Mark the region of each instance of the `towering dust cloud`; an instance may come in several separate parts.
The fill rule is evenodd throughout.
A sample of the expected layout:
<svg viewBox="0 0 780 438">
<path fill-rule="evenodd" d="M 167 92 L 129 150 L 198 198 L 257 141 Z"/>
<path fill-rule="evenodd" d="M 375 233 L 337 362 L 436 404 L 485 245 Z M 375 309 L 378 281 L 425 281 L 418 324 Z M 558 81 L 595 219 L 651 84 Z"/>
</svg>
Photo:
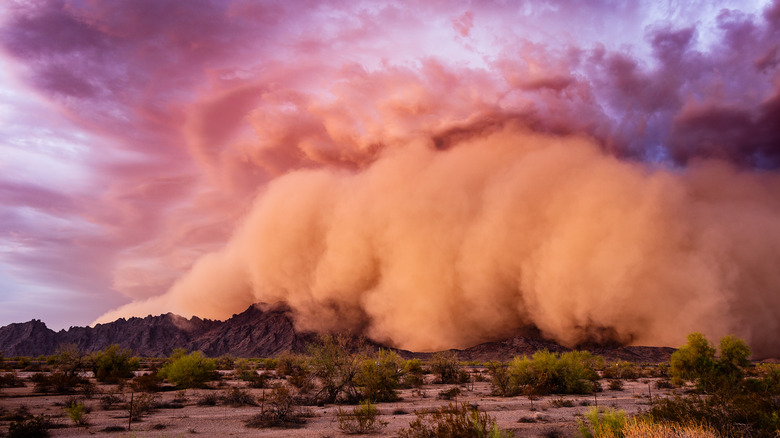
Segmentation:
<svg viewBox="0 0 780 438">
<path fill-rule="evenodd" d="M 224 318 L 256 301 L 285 301 L 294 309 L 300 329 L 362 331 L 372 338 L 412 350 L 432 350 L 466 346 L 511 335 L 523 327 L 534 326 L 547 336 L 567 345 L 608 339 L 643 345 L 679 345 L 690 331 L 702 331 L 714 337 L 732 333 L 748 340 L 758 355 L 776 353 L 780 347 L 776 336 L 780 304 L 780 179 L 775 173 L 743 172 L 719 161 L 698 160 L 680 172 L 620 160 L 606 153 L 587 138 L 536 133 L 511 123 L 437 151 L 432 142 L 418 140 L 402 148 L 385 150 L 379 159 L 363 170 L 299 170 L 276 179 L 260 194 L 244 222 L 223 251 L 203 257 L 166 295 L 134 303 L 103 316 L 102 320 L 166 308 L 179 313 Z"/>
</svg>

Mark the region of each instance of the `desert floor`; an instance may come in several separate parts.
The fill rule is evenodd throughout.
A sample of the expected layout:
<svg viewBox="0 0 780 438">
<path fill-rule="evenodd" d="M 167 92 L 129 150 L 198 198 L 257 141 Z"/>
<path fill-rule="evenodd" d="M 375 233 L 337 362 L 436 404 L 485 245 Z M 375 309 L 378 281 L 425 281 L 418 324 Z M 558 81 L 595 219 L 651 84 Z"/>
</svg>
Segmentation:
<svg viewBox="0 0 780 438">
<path fill-rule="evenodd" d="M 158 403 L 164 404 L 178 397 L 186 399 L 179 408 L 161 408 L 132 423 L 128 432 L 128 409 L 103 410 L 100 403 L 100 396 L 117 392 L 115 386 L 99 385 L 100 394 L 84 402 L 92 410 L 87 414 L 88 426 L 77 427 L 65 414 L 64 402 L 71 396 L 34 394 L 30 382 L 23 388 L 5 388 L 0 393 L 0 412 L 14 412 L 24 405 L 31 414 L 45 414 L 51 416 L 63 427 L 51 429 L 51 437 L 115 436 L 120 437 L 250 436 L 267 437 L 336 437 L 347 436 L 339 430 L 336 414 L 340 406 L 302 407 L 307 416 L 305 425 L 299 428 L 285 429 L 258 429 L 246 427 L 245 421 L 260 411 L 260 406 L 231 407 L 226 405 L 199 406 L 197 402 L 207 394 L 221 394 L 231 387 L 241 387 L 258 399 L 271 390 L 245 388 L 243 382 L 222 379 L 219 387 L 211 389 L 188 389 L 183 394 L 179 391 L 168 391 L 156 393 Z M 671 390 L 656 388 L 654 377 L 635 380 L 624 380 L 623 390 L 609 390 L 607 382 L 601 381 L 604 391 L 593 395 L 552 395 L 530 399 L 526 396 L 506 398 L 491 396 L 491 383 L 484 381 L 466 385 L 446 385 L 428 384 L 418 390 L 401 390 L 402 401 L 378 404 L 381 419 L 388 423 L 376 436 L 393 436 L 416 418 L 414 411 L 435 408 L 455 402 L 474 404 L 495 419 L 499 427 L 513 431 L 519 437 L 578 436 L 577 419 L 593 407 L 622 409 L 628 414 L 639 413 L 649 408 L 650 397 L 666 397 Z M 454 386 L 459 386 L 461 393 L 455 400 L 439 399 L 439 393 Z M 10 421 L 1 421 L 0 434 L 7 432 Z M 124 428 L 115 432 L 106 431 L 107 427 Z M 122 395 L 129 399 L 129 390 L 125 389 Z M 480 370 L 474 369 L 473 373 L 480 376 Z M 343 410 L 353 406 L 341 406 Z"/>
</svg>

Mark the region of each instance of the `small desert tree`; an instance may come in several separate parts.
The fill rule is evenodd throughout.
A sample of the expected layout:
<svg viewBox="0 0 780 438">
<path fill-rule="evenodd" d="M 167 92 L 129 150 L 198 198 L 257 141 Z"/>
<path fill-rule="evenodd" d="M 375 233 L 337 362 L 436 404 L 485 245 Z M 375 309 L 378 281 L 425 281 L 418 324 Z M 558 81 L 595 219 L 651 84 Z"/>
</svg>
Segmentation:
<svg viewBox="0 0 780 438">
<path fill-rule="evenodd" d="M 432 373 L 437 376 L 437 382 L 445 384 L 450 383 L 458 383 L 460 366 L 456 352 L 447 351 L 435 353 L 430 360 L 430 368 Z"/>
<path fill-rule="evenodd" d="M 92 369 L 97 380 L 101 382 L 110 383 L 115 383 L 121 379 L 127 379 L 134 377 L 134 371 L 138 369 L 140 359 L 133 357 L 131 349 L 124 349 L 115 343 L 103 350 L 96 353 L 91 357 Z"/>
<path fill-rule="evenodd" d="M 185 388 L 202 387 L 209 381 L 216 379 L 215 371 L 216 365 L 214 360 L 204 357 L 201 352 L 197 351 L 187 355 L 184 350 L 177 349 L 171 357 L 171 361 L 162 368 L 159 373 L 161 377 L 165 378 L 171 383 L 180 388 Z"/>
<path fill-rule="evenodd" d="M 744 374 L 743 368 L 749 364 L 750 349 L 745 342 L 733 336 L 724 336 L 720 342 L 720 358 L 715 356 L 716 350 L 701 333 L 696 332 L 688 335 L 686 344 L 672 354 L 670 361 L 670 374 L 673 380 L 679 384 L 685 381 L 694 381 L 700 390 L 707 392 L 728 387 L 732 387 L 740 382 Z"/>
<path fill-rule="evenodd" d="M 348 345 L 348 339 L 344 336 L 321 335 L 318 342 L 309 346 L 309 354 L 311 358 L 312 373 L 319 379 L 322 386 L 317 395 L 318 400 L 325 403 L 335 403 L 338 399 L 350 402 L 360 399 L 356 386 L 356 382 L 363 356 L 360 346 L 350 349 Z"/>
<path fill-rule="evenodd" d="M 381 350 L 374 356 L 362 361 L 359 373 L 357 376 L 356 381 L 360 388 L 363 398 L 372 402 L 389 402 L 398 400 L 397 389 L 401 386 L 399 382 L 402 374 L 403 361 L 399 355 L 393 351 Z"/>
</svg>

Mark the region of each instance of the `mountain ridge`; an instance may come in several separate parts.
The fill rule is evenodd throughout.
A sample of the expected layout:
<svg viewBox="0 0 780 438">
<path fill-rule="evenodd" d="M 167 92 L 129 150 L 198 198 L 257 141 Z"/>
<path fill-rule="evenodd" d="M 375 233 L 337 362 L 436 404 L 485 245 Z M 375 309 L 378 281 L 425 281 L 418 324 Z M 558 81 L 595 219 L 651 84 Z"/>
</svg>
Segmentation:
<svg viewBox="0 0 780 438">
<path fill-rule="evenodd" d="M 199 350 L 211 358 L 227 354 L 237 357 L 272 357 L 286 351 L 305 352 L 306 346 L 316 340 L 316 333 L 296 331 L 292 311 L 285 303 L 271 304 L 253 304 L 246 310 L 224 321 L 202 319 L 196 316 L 188 319 L 172 313 L 154 316 L 121 318 L 109 323 L 98 324 L 93 327 L 74 327 L 56 332 L 37 319 L 22 323 L 13 323 L 0 328 L 0 351 L 6 356 L 39 356 L 53 354 L 60 345 L 74 344 L 86 353 L 102 350 L 113 343 L 131 349 L 135 355 L 146 357 L 168 357 L 176 347 L 191 351 Z M 554 342 L 536 337 L 516 336 L 507 339 L 479 344 L 465 349 L 452 349 L 461 360 L 478 361 L 498 360 L 505 361 L 517 356 L 530 355 L 539 350 L 562 352 L 571 350 Z M 586 349 L 609 360 L 624 360 L 632 362 L 666 362 L 676 349 L 665 347 L 615 346 L 594 346 Z M 421 353 L 391 348 L 404 357 L 428 358 L 434 353 Z M 389 348 L 380 344 L 369 342 L 373 348 Z"/>
</svg>

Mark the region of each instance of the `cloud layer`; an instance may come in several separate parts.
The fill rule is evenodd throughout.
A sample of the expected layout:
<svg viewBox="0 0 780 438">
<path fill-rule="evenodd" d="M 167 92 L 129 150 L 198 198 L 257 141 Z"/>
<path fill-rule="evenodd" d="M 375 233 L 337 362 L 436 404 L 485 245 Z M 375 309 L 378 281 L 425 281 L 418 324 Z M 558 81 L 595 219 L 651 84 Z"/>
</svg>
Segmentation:
<svg viewBox="0 0 780 438">
<path fill-rule="evenodd" d="M 369 3 L 209 2 L 126 1 L 110 3 L 69 0 L 43 0 L 5 5 L 0 43 L 26 85 L 54 103 L 52 118 L 78 135 L 70 159 L 80 184 L 67 177 L 57 185 L 15 175 L 0 178 L 4 243 L 3 262 L 21 278 L 104 297 L 115 304 L 123 295 L 133 302 L 101 318 L 170 311 L 223 318 L 258 300 L 287 300 L 297 310 L 302 327 L 357 328 L 400 346 L 425 349 L 468 345 L 533 325 L 567 344 L 605 336 L 638 343 L 677 344 L 689 330 L 743 335 L 766 353 L 780 350 L 766 335 L 778 310 L 772 266 L 778 261 L 774 224 L 778 222 L 775 170 L 780 163 L 780 2 L 742 6 L 704 2 L 672 7 L 594 1 L 575 10 L 565 3 Z M 52 125 L 23 112 L 7 116 L 24 126 Z M 1 132 L 15 154 L 24 149 L 18 132 Z M 43 150 L 41 162 L 55 162 L 62 146 Z M 675 326 L 667 319 L 678 310 L 686 312 Z"/>
</svg>

